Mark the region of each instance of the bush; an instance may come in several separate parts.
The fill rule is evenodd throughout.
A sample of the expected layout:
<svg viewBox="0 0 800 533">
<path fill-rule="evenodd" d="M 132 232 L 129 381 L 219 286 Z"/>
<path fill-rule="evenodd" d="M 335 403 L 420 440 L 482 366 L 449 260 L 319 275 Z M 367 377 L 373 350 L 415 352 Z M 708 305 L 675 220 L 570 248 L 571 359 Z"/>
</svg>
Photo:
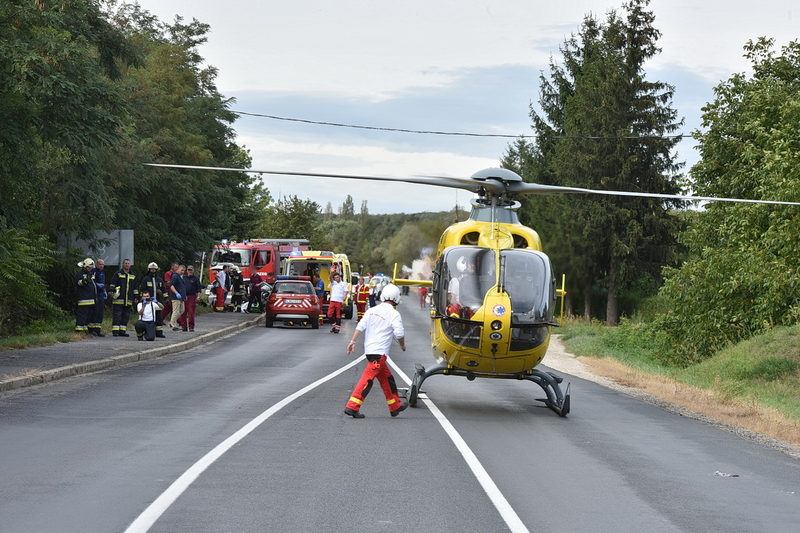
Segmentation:
<svg viewBox="0 0 800 533">
<path fill-rule="evenodd" d="M 28 230 L 9 228 L 5 219 L 0 216 L 0 263 L 3 267 L 0 271 L 0 336 L 12 334 L 24 326 L 38 319 L 59 316 L 63 314 L 52 302 L 53 294 L 48 290 L 42 275 L 54 261 L 55 253 L 52 246 L 44 236 L 36 234 Z"/>
</svg>

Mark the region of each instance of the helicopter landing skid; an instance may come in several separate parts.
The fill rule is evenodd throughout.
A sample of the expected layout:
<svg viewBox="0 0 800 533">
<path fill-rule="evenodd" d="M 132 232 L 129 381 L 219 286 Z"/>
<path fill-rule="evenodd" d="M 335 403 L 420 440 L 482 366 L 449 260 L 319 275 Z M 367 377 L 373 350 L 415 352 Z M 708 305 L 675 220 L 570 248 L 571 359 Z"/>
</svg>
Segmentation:
<svg viewBox="0 0 800 533">
<path fill-rule="evenodd" d="M 547 397 L 536 400 L 542 402 L 561 417 L 565 417 L 570 412 L 570 404 L 569 383 L 564 394 L 559 384 L 563 379 L 551 373 L 544 372 L 534 369 L 530 375 L 509 375 L 507 379 L 524 379 L 536 383 L 543 389 Z M 415 407 L 420 393 L 422 384 L 428 377 L 439 374 L 458 375 L 464 376 L 471 380 L 475 379 L 475 375 L 469 372 L 455 371 L 449 368 L 447 363 L 440 363 L 427 368 L 417 362 L 415 366 L 416 371 L 407 393 L 409 405 Z"/>
<path fill-rule="evenodd" d="M 523 379 L 536 383 L 543 389 L 548 398 L 536 399 L 542 402 L 561 417 L 565 417 L 570 412 L 570 396 L 569 392 L 570 384 L 568 383 L 565 394 L 562 391 L 559 384 L 563 379 L 553 374 L 533 369 L 530 375 L 523 376 Z"/>
<path fill-rule="evenodd" d="M 438 374 L 443 374 L 448 367 L 447 363 L 439 363 L 427 369 L 421 364 L 417 363 L 415 366 L 416 370 L 415 374 L 408 392 L 408 399 L 410 407 L 415 407 L 417 402 L 418 396 L 421 391 L 421 384 L 430 376 Z"/>
</svg>

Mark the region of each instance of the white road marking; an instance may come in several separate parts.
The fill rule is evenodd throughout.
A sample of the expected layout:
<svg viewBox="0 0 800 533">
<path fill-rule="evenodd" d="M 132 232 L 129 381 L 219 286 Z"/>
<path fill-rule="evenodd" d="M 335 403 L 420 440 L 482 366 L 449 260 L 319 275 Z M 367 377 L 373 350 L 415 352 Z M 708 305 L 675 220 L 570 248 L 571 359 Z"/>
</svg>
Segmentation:
<svg viewBox="0 0 800 533">
<path fill-rule="evenodd" d="M 418 398 L 422 400 L 435 417 L 461 454 L 486 493 L 508 526 L 510 531 L 514 533 L 529 533 L 529 531 L 506 499 L 475 455 L 461 436 L 445 416 L 432 401 L 424 394 L 418 394 Z M 387 357 L 389 363 L 395 372 L 399 376 L 410 386 L 411 381 L 408 377 L 391 359 Z"/>
<path fill-rule="evenodd" d="M 293 401 L 354 366 L 366 358 L 362 355 L 346 365 L 292 394 L 272 406 L 221 443 L 194 464 L 151 504 L 139 516 L 125 531 L 125 533 L 146 533 L 153 525 L 193 482 L 210 466 L 225 453 L 269 418 Z M 529 531 L 500 491 L 478 459 L 454 427 L 433 402 L 424 393 L 418 396 L 429 409 L 456 446 L 484 490 L 508 526 L 512 533 L 529 533 Z M 392 359 L 387 357 L 389 363 L 396 373 L 410 386 L 411 381 L 405 373 L 396 365 Z"/>
<path fill-rule="evenodd" d="M 361 356 L 350 363 L 294 393 L 272 406 L 217 446 L 193 465 L 183 474 L 163 493 L 127 528 L 125 533 L 145 533 L 198 477 L 210 466 L 226 452 L 273 415 L 293 401 L 359 363 L 365 357 Z"/>
</svg>

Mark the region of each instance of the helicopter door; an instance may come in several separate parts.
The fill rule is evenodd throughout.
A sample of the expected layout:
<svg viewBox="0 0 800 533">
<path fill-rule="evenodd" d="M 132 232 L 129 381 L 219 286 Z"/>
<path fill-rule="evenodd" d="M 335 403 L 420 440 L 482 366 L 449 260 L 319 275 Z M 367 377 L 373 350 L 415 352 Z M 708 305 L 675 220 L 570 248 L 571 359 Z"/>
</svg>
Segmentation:
<svg viewBox="0 0 800 533">
<path fill-rule="evenodd" d="M 549 258 L 545 253 L 539 251 L 523 249 L 509 249 L 500 251 L 501 284 L 511 300 L 512 312 L 511 316 L 512 338 L 510 349 L 514 351 L 530 350 L 542 344 L 548 338 L 549 326 L 553 325 L 553 313 L 555 308 L 556 294 L 555 280 Z"/>
</svg>

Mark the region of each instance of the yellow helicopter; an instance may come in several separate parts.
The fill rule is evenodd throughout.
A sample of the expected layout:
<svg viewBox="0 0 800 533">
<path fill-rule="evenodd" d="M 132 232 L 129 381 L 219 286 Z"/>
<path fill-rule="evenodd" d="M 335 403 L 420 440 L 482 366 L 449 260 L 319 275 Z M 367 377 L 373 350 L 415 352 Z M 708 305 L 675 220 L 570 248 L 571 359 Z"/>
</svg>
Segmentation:
<svg viewBox="0 0 800 533">
<path fill-rule="evenodd" d="M 564 277 L 558 289 L 549 258 L 542 250 L 540 238 L 534 230 L 520 223 L 516 211 L 521 205 L 513 197 L 524 194 L 578 193 L 690 200 L 800 205 L 792 202 L 689 196 L 602 190 L 543 185 L 524 182 L 518 174 L 503 168 L 484 169 L 467 178 L 451 177 L 390 177 L 290 172 L 152 163 L 148 166 L 197 170 L 217 170 L 295 176 L 396 181 L 464 189 L 474 193 L 469 219 L 448 227 L 439 239 L 436 263 L 432 280 L 399 279 L 395 268 L 393 283 L 400 285 L 418 285 L 432 287 L 431 340 L 435 364 L 427 368 L 418 363 L 408 394 L 409 405 L 416 406 L 423 382 L 429 377 L 438 374 L 462 376 L 471 381 L 477 378 L 528 380 L 540 385 L 546 398 L 536 399 L 564 418 L 570 411 L 569 383 L 565 392 L 561 390 L 562 377 L 537 369 L 548 349 L 552 327 L 561 324 L 555 322 L 557 298 L 561 297 L 560 315 L 563 316 Z"/>
</svg>

